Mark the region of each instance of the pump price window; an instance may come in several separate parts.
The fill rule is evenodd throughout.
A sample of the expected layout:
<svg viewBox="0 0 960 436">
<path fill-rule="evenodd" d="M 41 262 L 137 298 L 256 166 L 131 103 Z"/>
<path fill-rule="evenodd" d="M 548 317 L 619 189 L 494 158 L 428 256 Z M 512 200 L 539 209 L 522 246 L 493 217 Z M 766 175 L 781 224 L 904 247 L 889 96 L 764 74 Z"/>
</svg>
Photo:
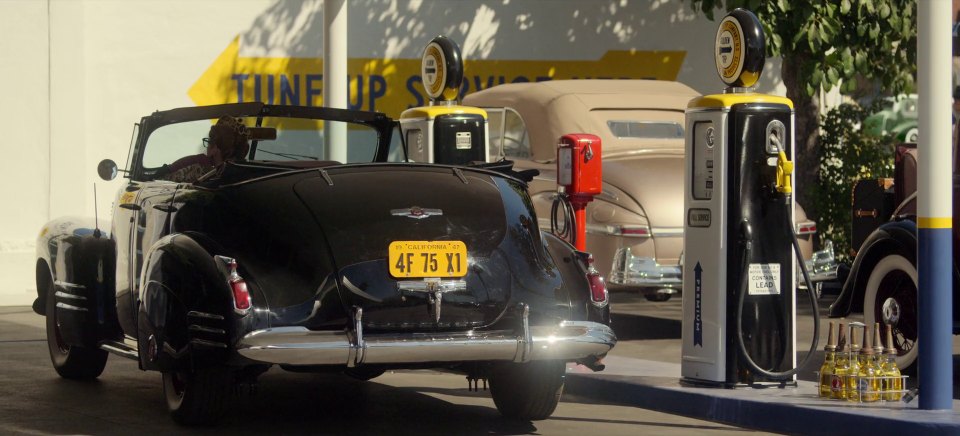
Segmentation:
<svg viewBox="0 0 960 436">
<path fill-rule="evenodd" d="M 698 122 L 694 124 L 693 141 L 693 173 L 692 194 L 694 199 L 701 200 L 711 200 L 714 187 L 714 172 L 716 159 L 715 154 L 715 145 L 718 140 L 713 122 Z"/>
</svg>

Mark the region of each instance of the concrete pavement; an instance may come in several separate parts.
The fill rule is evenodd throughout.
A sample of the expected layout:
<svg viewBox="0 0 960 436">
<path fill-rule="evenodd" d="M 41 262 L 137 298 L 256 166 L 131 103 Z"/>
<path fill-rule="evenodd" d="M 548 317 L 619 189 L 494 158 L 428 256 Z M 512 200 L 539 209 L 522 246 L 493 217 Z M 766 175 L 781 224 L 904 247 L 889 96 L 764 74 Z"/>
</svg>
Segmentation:
<svg viewBox="0 0 960 436">
<path fill-rule="evenodd" d="M 566 392 L 607 402 L 633 406 L 764 431 L 795 434 L 892 434 L 908 432 L 927 434 L 960 434 L 960 401 L 954 400 L 953 411 L 918 410 L 919 399 L 909 402 L 856 403 L 818 398 L 814 372 L 822 362 L 822 351 L 811 359 L 812 368 L 801 371 L 797 387 L 740 388 L 730 389 L 683 386 L 680 382 L 680 306 L 678 296 L 668 302 L 654 303 L 628 295 L 614 294 L 612 298 L 614 314 L 613 327 L 621 340 L 604 361 L 607 369 L 596 374 L 583 367 L 572 367 L 568 372 Z M 798 361 L 805 355 L 812 335 L 811 311 L 801 306 L 797 334 Z M 825 344 L 827 319 L 822 317 L 821 348 Z M 954 384 L 959 375 L 955 369 Z M 828 296 L 823 306 L 830 303 Z"/>
</svg>

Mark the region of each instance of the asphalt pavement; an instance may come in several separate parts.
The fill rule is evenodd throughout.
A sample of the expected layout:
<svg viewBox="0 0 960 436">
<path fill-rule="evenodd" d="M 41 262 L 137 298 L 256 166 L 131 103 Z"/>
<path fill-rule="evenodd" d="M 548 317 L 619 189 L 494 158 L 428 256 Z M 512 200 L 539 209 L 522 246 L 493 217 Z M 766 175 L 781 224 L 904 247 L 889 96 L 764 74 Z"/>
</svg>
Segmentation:
<svg viewBox="0 0 960 436">
<path fill-rule="evenodd" d="M 256 398 L 244 402 L 227 425 L 210 431 L 217 433 L 259 432 L 301 433 L 315 427 L 318 433 L 349 434 L 609 434 L 720 434 L 754 431 L 795 434 L 886 434 L 909 432 L 928 434 L 960 434 L 960 406 L 956 400 L 953 411 L 918 411 L 918 401 L 863 404 L 818 399 L 814 372 L 822 361 L 822 350 L 800 374 L 797 387 L 720 389 L 683 386 L 680 382 L 681 299 L 676 296 L 668 302 L 648 302 L 637 294 L 612 294 L 613 324 L 620 341 L 604 362 L 607 370 L 595 374 L 581 366 L 569 366 L 564 399 L 553 418 L 535 423 L 511 423 L 498 418 L 487 393 L 465 393 L 462 377 L 421 371 L 395 371 L 362 386 L 336 378 L 271 371 L 264 375 Z M 90 434 L 168 433 L 181 431 L 166 416 L 158 375 L 139 371 L 134 362 L 112 356 L 102 380 L 89 385 L 61 380 L 53 373 L 46 351 L 43 318 L 23 308 L 0 308 L 0 392 L 6 400 L 0 403 L 0 433 L 39 434 L 85 433 Z M 811 311 L 802 304 L 797 322 L 797 349 L 806 350 L 812 335 Z M 960 340 L 954 336 L 954 393 L 960 373 Z M 823 317 L 821 344 L 825 342 L 827 318 Z M 825 313 L 829 295 L 821 306 Z"/>
<path fill-rule="evenodd" d="M 58 377 L 49 363 L 43 317 L 34 314 L 29 307 L 0 307 L 0 435 L 90 434 L 95 435 L 237 434 L 412 435 L 511 435 L 542 434 L 558 436 L 659 434 L 663 435 L 734 435 L 752 430 L 565 393 L 552 417 L 539 421 L 520 421 L 503 418 L 494 407 L 489 391 L 470 391 L 463 375 L 427 370 L 391 371 L 366 383 L 338 374 L 306 374 L 286 372 L 276 366 L 262 376 L 255 390 L 241 389 L 226 419 L 213 428 L 185 428 L 174 424 L 165 407 L 159 374 L 140 371 L 134 361 L 111 355 L 104 373 L 94 382 L 69 381 Z"/>
</svg>

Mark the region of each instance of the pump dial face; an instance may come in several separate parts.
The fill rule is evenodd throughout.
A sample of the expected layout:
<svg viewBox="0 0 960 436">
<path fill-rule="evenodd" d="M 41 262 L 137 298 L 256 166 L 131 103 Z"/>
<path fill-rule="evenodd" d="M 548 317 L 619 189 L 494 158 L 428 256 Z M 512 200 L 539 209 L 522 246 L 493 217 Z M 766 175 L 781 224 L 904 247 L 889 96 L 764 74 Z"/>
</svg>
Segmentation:
<svg viewBox="0 0 960 436">
<path fill-rule="evenodd" d="M 446 65 L 446 61 L 442 48 L 435 42 L 431 42 L 425 49 L 422 59 L 422 79 L 427 95 L 432 99 L 436 99 L 441 95 L 444 87 L 446 73 L 445 69 Z"/>
<path fill-rule="evenodd" d="M 733 16 L 727 16 L 721 21 L 716 38 L 716 64 L 722 80 L 729 85 L 734 83 L 739 77 L 744 65 L 744 52 L 743 48 L 744 44 L 743 31 L 739 22 Z"/>
<path fill-rule="evenodd" d="M 715 43 L 715 60 L 718 73 L 725 84 L 734 87 L 751 87 L 758 81 L 765 61 L 765 36 L 759 19 L 750 11 L 738 8 L 733 11 L 722 20 L 717 31 Z"/>
<path fill-rule="evenodd" d="M 427 96 L 434 101 L 453 101 L 458 98 L 463 78 L 463 64 L 459 46 L 452 40 L 441 35 L 434 38 L 426 47 L 423 53 L 421 65 L 421 76 Z"/>
</svg>

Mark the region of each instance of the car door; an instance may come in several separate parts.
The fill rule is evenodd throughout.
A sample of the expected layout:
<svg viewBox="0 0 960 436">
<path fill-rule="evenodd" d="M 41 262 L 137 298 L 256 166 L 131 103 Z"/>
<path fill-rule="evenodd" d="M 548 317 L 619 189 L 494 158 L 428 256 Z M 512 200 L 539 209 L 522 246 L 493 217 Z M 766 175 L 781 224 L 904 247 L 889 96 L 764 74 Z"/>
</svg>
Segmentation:
<svg viewBox="0 0 960 436">
<path fill-rule="evenodd" d="M 128 336 L 136 338 L 137 315 L 140 302 L 140 285 L 143 263 L 152 245 L 159 239 L 169 232 L 171 215 L 174 210 L 172 203 L 177 184 L 169 181 L 156 181 L 139 184 L 131 184 L 130 190 L 135 193 L 135 200 L 128 199 L 125 204 L 122 200 L 118 210 L 130 210 L 126 217 L 117 215 L 118 222 L 128 223 L 129 228 L 116 234 L 118 251 L 117 272 L 117 310 L 124 333 Z"/>
</svg>

